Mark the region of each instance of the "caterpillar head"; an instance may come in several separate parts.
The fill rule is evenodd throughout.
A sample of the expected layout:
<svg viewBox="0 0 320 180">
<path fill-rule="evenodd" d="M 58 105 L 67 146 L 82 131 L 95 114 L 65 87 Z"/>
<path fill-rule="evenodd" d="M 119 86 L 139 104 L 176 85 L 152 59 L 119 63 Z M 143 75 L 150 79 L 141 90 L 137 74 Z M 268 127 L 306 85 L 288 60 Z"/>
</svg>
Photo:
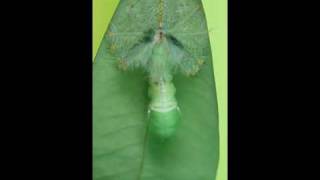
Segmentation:
<svg viewBox="0 0 320 180">
<path fill-rule="evenodd" d="M 177 126 L 180 120 L 180 112 L 178 108 L 176 108 L 167 112 L 162 112 L 151 110 L 150 111 L 149 118 L 150 116 L 150 132 L 155 135 L 163 139 L 166 139 L 173 136 L 175 134 Z"/>
</svg>

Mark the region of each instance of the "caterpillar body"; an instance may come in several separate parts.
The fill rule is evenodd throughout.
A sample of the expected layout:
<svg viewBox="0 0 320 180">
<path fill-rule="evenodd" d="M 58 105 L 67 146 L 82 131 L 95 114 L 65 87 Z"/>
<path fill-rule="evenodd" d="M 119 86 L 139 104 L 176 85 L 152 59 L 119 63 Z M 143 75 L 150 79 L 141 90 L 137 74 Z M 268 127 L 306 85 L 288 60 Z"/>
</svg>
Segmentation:
<svg viewBox="0 0 320 180">
<path fill-rule="evenodd" d="M 150 126 L 151 132 L 164 138 L 171 137 L 175 132 L 178 123 L 180 119 L 180 112 L 175 96 L 175 88 L 173 82 L 164 82 L 162 81 L 158 83 L 150 82 L 149 91 L 149 96 L 151 100 L 149 107 L 148 115 L 151 121 Z"/>
<path fill-rule="evenodd" d="M 207 43 L 207 28 L 200 19 L 204 19 L 201 2 L 197 0 L 169 1 L 160 0 L 156 1 L 126 1 L 120 1 L 118 9 L 126 9 L 127 14 L 115 14 L 106 34 L 108 39 L 107 46 L 111 54 L 114 54 L 117 59 L 119 68 L 123 70 L 141 70 L 147 73 L 149 81 L 148 95 L 150 99 L 147 116 L 150 121 L 150 131 L 155 134 L 161 137 L 166 138 L 172 137 L 175 132 L 181 117 L 180 110 L 175 95 L 176 90 L 173 81 L 175 73 L 180 73 L 189 76 L 196 75 L 205 62 L 206 56 L 210 51 L 207 46 L 201 46 L 204 42 Z M 167 3 L 171 3 L 173 7 L 184 7 L 174 11 L 166 11 Z M 188 23 L 198 29 L 193 29 L 189 28 Z M 132 13 L 139 13 L 134 15 Z"/>
</svg>

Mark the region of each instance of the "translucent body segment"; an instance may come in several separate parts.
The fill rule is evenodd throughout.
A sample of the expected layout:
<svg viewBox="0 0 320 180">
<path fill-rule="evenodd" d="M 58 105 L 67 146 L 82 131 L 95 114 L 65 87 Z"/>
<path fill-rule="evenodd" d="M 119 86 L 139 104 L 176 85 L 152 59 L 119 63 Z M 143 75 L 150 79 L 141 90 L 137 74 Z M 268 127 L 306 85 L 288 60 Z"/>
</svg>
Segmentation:
<svg viewBox="0 0 320 180">
<path fill-rule="evenodd" d="M 166 112 L 162 112 L 154 111 L 151 110 L 150 115 L 150 121 L 151 119 L 150 128 L 150 132 L 154 134 L 164 140 L 171 137 L 175 134 L 177 126 L 181 117 L 178 108 L 175 108 L 170 111 Z"/>
</svg>

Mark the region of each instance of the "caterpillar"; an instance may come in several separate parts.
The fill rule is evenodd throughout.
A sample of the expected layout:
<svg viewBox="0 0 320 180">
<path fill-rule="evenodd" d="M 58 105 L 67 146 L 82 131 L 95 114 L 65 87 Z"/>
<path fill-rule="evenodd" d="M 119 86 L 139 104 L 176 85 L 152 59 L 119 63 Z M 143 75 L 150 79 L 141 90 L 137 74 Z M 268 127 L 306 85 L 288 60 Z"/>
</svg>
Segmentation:
<svg viewBox="0 0 320 180">
<path fill-rule="evenodd" d="M 148 116 L 151 122 L 150 126 L 151 124 L 150 131 L 161 137 L 166 138 L 171 136 L 175 133 L 176 127 L 180 119 L 180 110 L 177 103 L 175 96 L 175 88 L 173 82 L 166 82 L 163 81 L 159 82 L 150 82 L 149 91 L 149 95 L 151 99 L 148 112 Z"/>
<path fill-rule="evenodd" d="M 205 62 L 205 57 L 208 50 L 201 46 L 202 42 L 207 42 L 207 29 L 203 22 L 198 20 L 204 18 L 201 1 L 197 0 L 182 0 L 178 1 L 168 0 L 121 0 L 118 9 L 125 9 L 126 14 L 118 14 L 121 10 L 117 10 L 107 31 L 108 45 L 109 50 L 117 59 L 119 69 L 124 70 L 140 70 L 145 72 L 148 77 L 148 95 L 150 99 L 147 116 L 150 122 L 150 131 L 162 138 L 168 138 L 173 136 L 181 119 L 181 112 L 177 101 L 175 95 L 176 90 L 173 81 L 175 74 L 180 73 L 189 76 L 194 76 L 199 72 L 200 68 Z M 178 9 L 168 11 L 169 5 Z"/>
</svg>

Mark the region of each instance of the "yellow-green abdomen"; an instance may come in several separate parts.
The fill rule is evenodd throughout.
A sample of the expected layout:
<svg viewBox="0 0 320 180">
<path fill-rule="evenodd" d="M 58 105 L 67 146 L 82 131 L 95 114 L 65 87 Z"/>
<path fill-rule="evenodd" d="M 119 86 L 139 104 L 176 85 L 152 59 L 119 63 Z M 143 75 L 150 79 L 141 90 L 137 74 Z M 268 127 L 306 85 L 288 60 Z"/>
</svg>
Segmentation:
<svg viewBox="0 0 320 180">
<path fill-rule="evenodd" d="M 177 102 L 175 98 L 175 88 L 172 82 L 165 82 L 161 81 L 156 83 L 150 83 L 149 91 L 149 95 L 151 99 L 149 107 L 150 128 L 150 132 L 162 138 L 168 138 L 175 134 L 180 117 L 180 111 Z"/>
</svg>

